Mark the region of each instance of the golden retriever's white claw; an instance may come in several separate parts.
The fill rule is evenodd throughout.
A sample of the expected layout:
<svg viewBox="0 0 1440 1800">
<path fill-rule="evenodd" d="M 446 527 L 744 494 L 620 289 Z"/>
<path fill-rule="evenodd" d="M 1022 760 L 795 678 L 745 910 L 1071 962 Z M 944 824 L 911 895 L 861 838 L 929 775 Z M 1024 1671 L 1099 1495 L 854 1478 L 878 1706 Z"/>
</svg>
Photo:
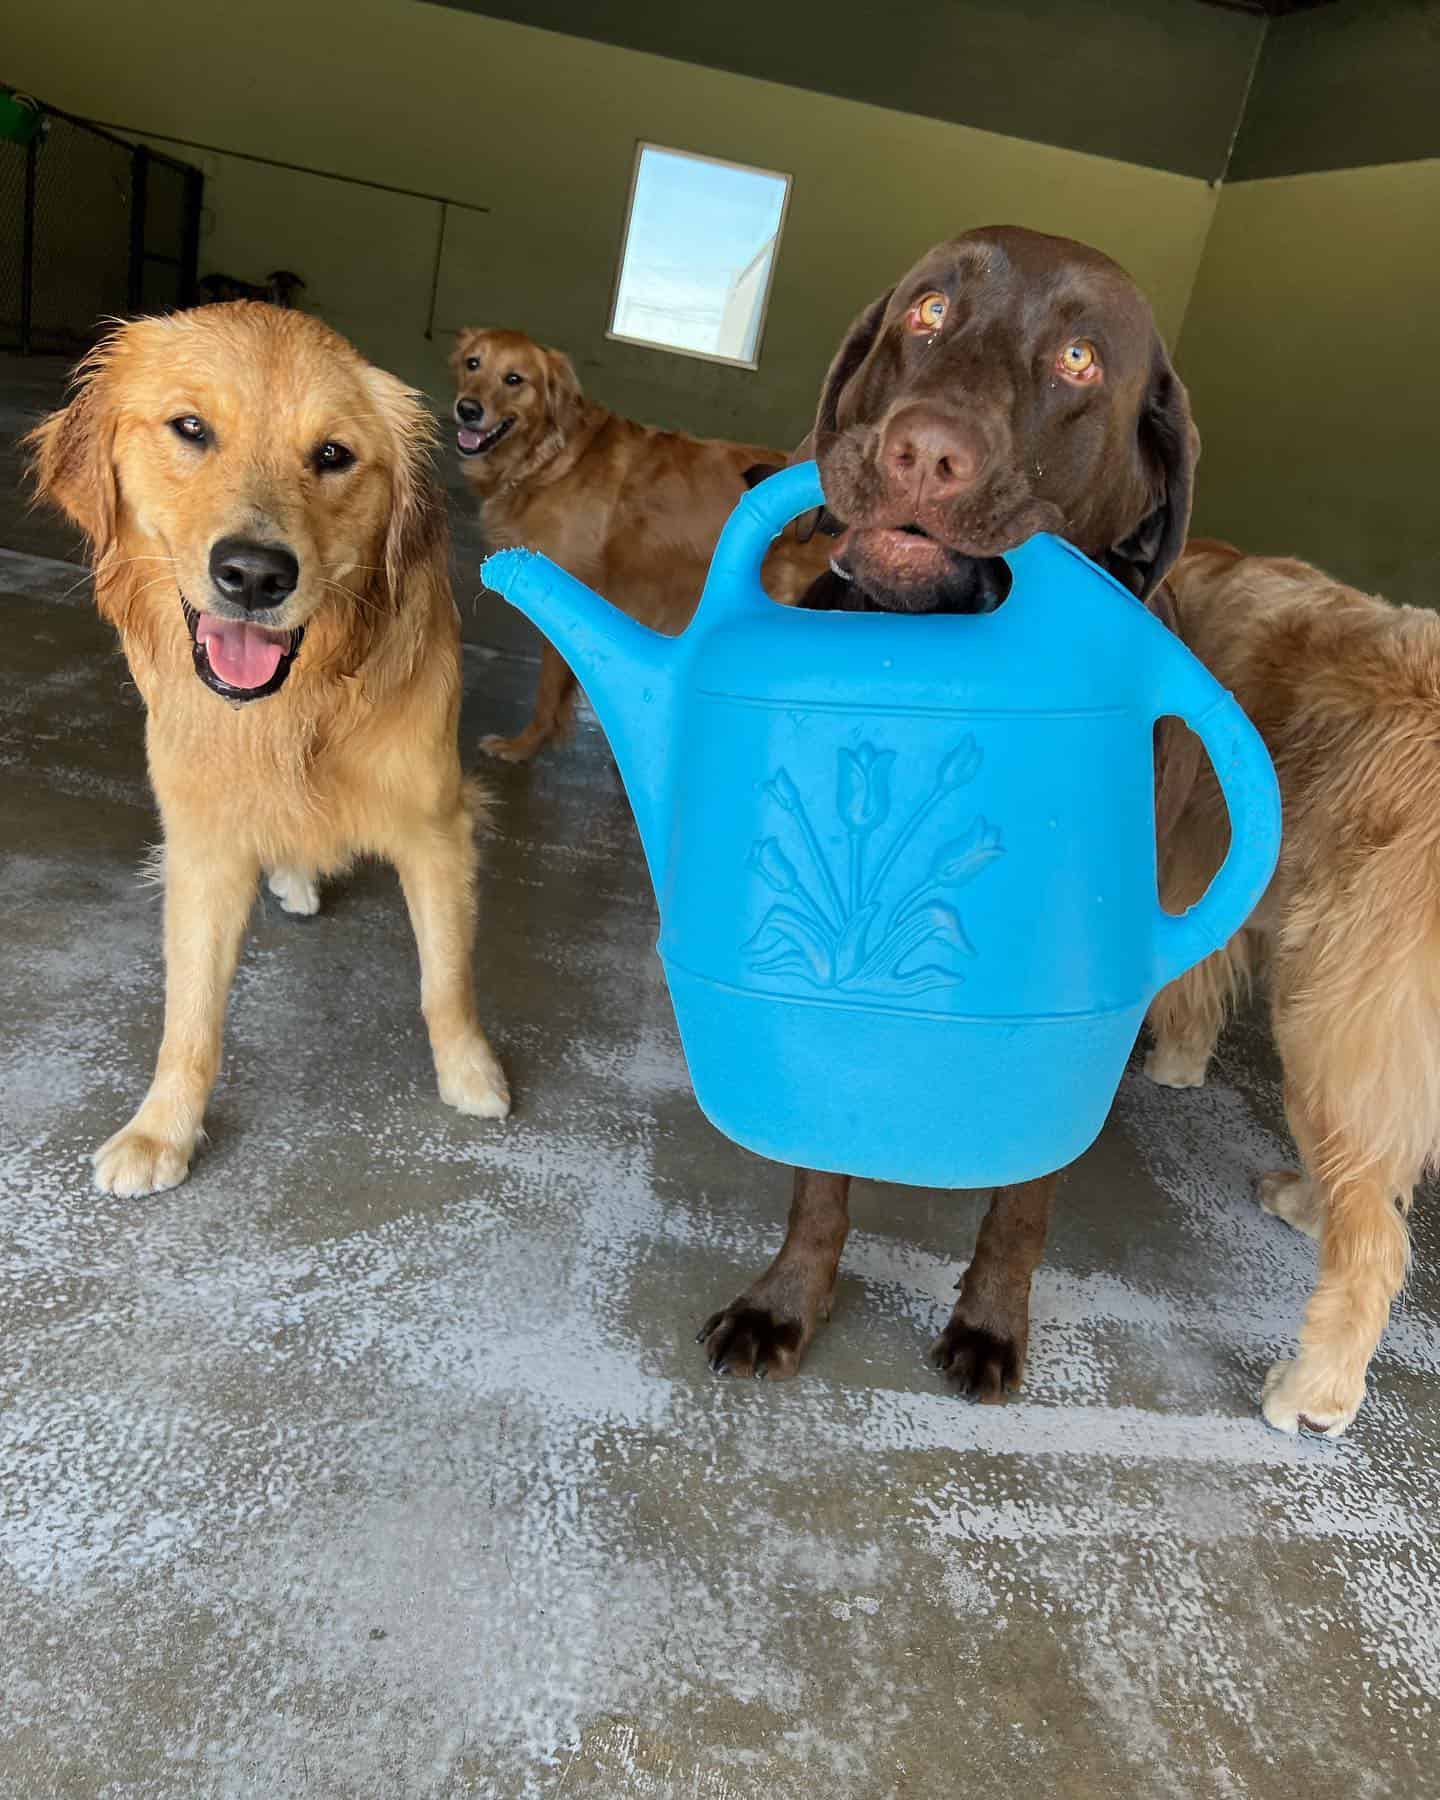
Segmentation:
<svg viewBox="0 0 1440 1800">
<path fill-rule="evenodd" d="M 1282 1360 L 1271 1366 L 1264 1384 L 1262 1410 L 1266 1421 L 1275 1429 L 1294 1435 L 1301 1431 L 1334 1439 L 1341 1436 L 1355 1417 L 1365 1396 L 1363 1378 L 1351 1402 L 1337 1392 L 1338 1383 L 1331 1377 L 1319 1382 L 1306 1372 L 1305 1361 Z"/>
<path fill-rule="evenodd" d="M 184 1181 L 188 1173 L 191 1151 L 128 1126 L 113 1136 L 95 1152 L 92 1160 L 97 1185 L 101 1191 L 123 1198 L 139 1197 L 172 1189 Z"/>
<path fill-rule="evenodd" d="M 1174 1045 L 1161 1042 L 1155 1044 L 1148 1054 L 1144 1066 L 1144 1073 L 1155 1084 L 1174 1089 L 1200 1088 L 1205 1084 L 1208 1056 Z"/>
<path fill-rule="evenodd" d="M 507 1080 L 502 1068 L 482 1035 L 436 1062 L 440 1096 L 445 1103 L 468 1115 L 492 1119 L 505 1119 L 511 1111 L 511 1099 Z"/>
<path fill-rule="evenodd" d="M 279 901 L 284 911 L 299 916 L 313 916 L 319 911 L 320 897 L 318 884 L 312 876 L 303 870 L 282 866 L 273 870 L 268 879 L 269 890 Z"/>
</svg>

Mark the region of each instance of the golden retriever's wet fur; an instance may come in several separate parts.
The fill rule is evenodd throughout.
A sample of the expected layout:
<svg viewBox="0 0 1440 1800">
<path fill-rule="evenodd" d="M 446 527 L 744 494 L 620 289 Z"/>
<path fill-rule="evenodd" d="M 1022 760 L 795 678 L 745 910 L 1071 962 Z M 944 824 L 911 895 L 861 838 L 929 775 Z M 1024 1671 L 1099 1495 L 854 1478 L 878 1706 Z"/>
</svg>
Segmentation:
<svg viewBox="0 0 1440 1800">
<path fill-rule="evenodd" d="M 474 920 L 473 808 L 461 775 L 456 737 L 461 684 L 458 619 L 449 585 L 444 514 L 430 474 L 433 428 L 419 398 L 310 316 L 243 301 L 119 326 L 80 368 L 71 400 L 32 434 L 37 488 L 81 526 L 91 542 L 98 607 L 115 626 L 147 710 L 147 756 L 164 829 L 166 996 L 164 1033 L 152 1086 L 134 1118 L 95 1154 L 99 1186 L 125 1196 L 171 1188 L 186 1176 L 219 1064 L 224 1007 L 261 871 L 291 910 L 314 911 L 316 878 L 367 852 L 391 860 L 400 874 L 420 953 L 423 1002 L 442 1098 L 466 1112 L 497 1118 L 509 1110 L 505 1080 L 475 1016 L 471 966 Z M 305 632 L 287 680 L 267 696 L 234 706 L 202 683 L 181 597 L 198 611 L 215 604 L 209 570 L 211 547 L 233 533 L 291 549 L 299 582 L 266 622 Z M 337 472 L 319 467 L 319 447 L 333 440 L 355 457 Z M 202 422 L 204 442 L 181 437 L 175 420 Z"/>
<path fill-rule="evenodd" d="M 1225 545 L 1193 543 L 1170 576 L 1185 642 L 1233 692 L 1259 728 L 1276 763 L 1284 804 L 1284 840 L 1277 874 L 1245 932 L 1159 996 L 1150 1014 L 1155 1040 L 1146 1071 L 1165 1086 L 1199 1086 L 1231 1002 L 1255 966 L 1265 970 L 1290 1122 L 1304 1168 L 1263 1177 L 1260 1203 L 1320 1242 L 1319 1280 L 1304 1321 L 1298 1359 L 1276 1364 L 1265 1385 L 1264 1414 L 1279 1428 L 1342 1433 L 1364 1399 L 1366 1371 L 1408 1267 L 1407 1215 L 1416 1180 L 1440 1158 L 1440 616 L 1366 596 L 1297 561 L 1244 556 Z M 1228 842 L 1223 804 L 1207 767 L 1172 838 L 1162 877 L 1167 905 L 1189 905 L 1202 893 Z"/>
<path fill-rule="evenodd" d="M 481 503 L 482 526 L 490 549 L 521 545 L 541 551 L 644 624 L 671 634 L 681 632 L 693 613 L 719 532 L 745 491 L 747 472 L 784 467 L 787 454 L 761 445 L 702 439 L 637 423 L 585 398 L 569 358 L 515 331 L 472 328 L 461 331 L 450 360 L 457 382 L 456 419 L 464 433 L 467 409 L 474 409 L 475 435 L 504 431 L 492 447 L 461 457 L 461 472 Z M 481 747 L 506 761 L 525 761 L 567 728 L 573 708 L 576 678 L 547 641 L 533 718 L 517 737 L 487 737 Z M 765 566 L 765 585 L 777 600 L 793 604 L 828 564 L 828 539 L 801 545 L 789 534 L 773 547 Z"/>
</svg>

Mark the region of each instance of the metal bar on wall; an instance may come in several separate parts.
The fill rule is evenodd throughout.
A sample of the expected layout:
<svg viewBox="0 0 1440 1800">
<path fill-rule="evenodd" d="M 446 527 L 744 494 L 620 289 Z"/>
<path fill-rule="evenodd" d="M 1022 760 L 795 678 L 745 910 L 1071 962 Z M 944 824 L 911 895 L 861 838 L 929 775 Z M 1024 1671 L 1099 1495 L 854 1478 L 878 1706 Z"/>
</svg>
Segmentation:
<svg viewBox="0 0 1440 1800">
<path fill-rule="evenodd" d="M 23 198 L 19 320 L 19 348 L 22 355 L 32 354 L 32 344 L 35 229 L 39 137 L 35 136 L 26 145 Z"/>
<path fill-rule="evenodd" d="M 198 290 L 198 272 L 200 245 L 200 231 L 204 184 L 204 175 L 192 166 L 184 165 L 187 171 L 185 178 L 185 212 L 181 252 L 180 291 L 177 303 L 182 307 L 189 307 L 195 303 Z"/>
<path fill-rule="evenodd" d="M 146 220 L 150 153 L 147 147 L 139 145 L 132 151 L 131 180 L 131 205 L 128 286 L 128 310 L 132 313 L 143 311 Z"/>
<path fill-rule="evenodd" d="M 434 334 L 435 318 L 442 267 L 448 208 L 448 202 L 441 201 L 439 206 L 437 236 L 431 282 L 427 320 L 424 336 L 426 340 L 433 340 Z"/>
</svg>

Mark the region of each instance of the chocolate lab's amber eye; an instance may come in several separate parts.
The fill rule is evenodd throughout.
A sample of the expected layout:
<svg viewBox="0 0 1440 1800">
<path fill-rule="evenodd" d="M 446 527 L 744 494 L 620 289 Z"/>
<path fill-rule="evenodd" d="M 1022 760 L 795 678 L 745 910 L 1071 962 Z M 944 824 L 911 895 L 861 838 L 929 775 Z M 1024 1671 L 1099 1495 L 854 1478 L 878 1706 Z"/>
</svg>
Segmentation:
<svg viewBox="0 0 1440 1800">
<path fill-rule="evenodd" d="M 1090 379 L 1099 374 L 1099 365 L 1095 347 L 1089 340 L 1074 340 L 1063 349 L 1058 360 L 1062 371 L 1074 379 Z"/>
<path fill-rule="evenodd" d="M 470 356 L 465 359 L 465 368 L 470 371 L 477 371 L 480 367 L 480 359 L 475 356 Z"/>
<path fill-rule="evenodd" d="M 942 293 L 932 291 L 923 295 L 910 309 L 907 322 L 912 330 L 920 332 L 932 332 L 938 329 L 943 322 L 948 311 L 948 298 Z"/>
<path fill-rule="evenodd" d="M 207 440 L 207 432 L 203 421 L 194 415 L 183 415 L 170 421 L 171 429 L 179 436 L 189 442 L 203 445 Z"/>
</svg>

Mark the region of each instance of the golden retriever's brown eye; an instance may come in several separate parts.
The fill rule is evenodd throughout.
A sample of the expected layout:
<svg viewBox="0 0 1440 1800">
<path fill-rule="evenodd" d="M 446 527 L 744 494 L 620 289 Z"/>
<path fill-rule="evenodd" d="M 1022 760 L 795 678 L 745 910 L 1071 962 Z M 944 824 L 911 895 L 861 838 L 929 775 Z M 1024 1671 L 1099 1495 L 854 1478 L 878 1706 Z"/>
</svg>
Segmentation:
<svg viewBox="0 0 1440 1800">
<path fill-rule="evenodd" d="M 520 385 L 524 382 L 525 378 L 521 373 L 512 370 L 506 373 L 503 379 L 505 385 L 512 387 Z"/>
<path fill-rule="evenodd" d="M 336 472 L 349 468 L 356 460 L 354 453 L 347 447 L 337 441 L 326 441 L 319 446 L 314 457 L 314 464 L 317 471 L 323 473 Z"/>
<path fill-rule="evenodd" d="M 183 415 L 170 421 L 171 429 L 179 436 L 189 442 L 202 445 L 208 441 L 208 433 L 202 420 L 194 415 Z"/>
<path fill-rule="evenodd" d="M 1081 339 L 1067 344 L 1060 353 L 1057 362 L 1061 372 L 1076 381 L 1088 382 L 1098 378 L 1101 370 L 1096 348 L 1089 340 Z"/>
<path fill-rule="evenodd" d="M 477 371 L 480 367 L 480 359 L 476 356 L 470 356 L 465 359 L 465 368 L 470 371 Z"/>
<path fill-rule="evenodd" d="M 933 332 L 939 329 L 948 312 L 948 297 L 937 291 L 931 291 L 921 296 L 908 312 L 906 322 L 911 330 L 917 332 Z"/>
</svg>

